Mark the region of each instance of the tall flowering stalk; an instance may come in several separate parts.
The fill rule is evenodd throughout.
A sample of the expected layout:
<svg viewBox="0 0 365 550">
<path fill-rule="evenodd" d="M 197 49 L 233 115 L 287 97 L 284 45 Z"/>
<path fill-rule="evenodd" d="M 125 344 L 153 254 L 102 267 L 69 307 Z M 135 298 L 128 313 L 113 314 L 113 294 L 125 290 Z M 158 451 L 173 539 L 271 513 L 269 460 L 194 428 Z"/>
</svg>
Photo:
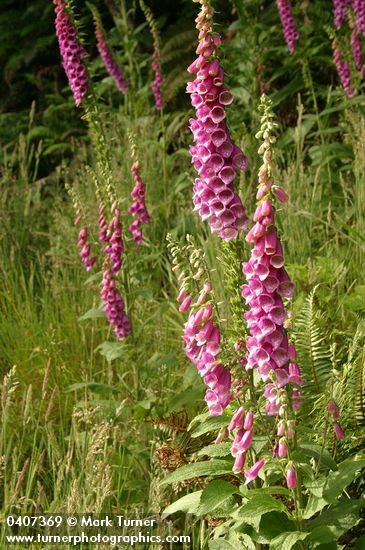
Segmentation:
<svg viewBox="0 0 365 550">
<path fill-rule="evenodd" d="M 92 8 L 95 27 L 95 34 L 97 41 L 97 47 L 102 60 L 106 69 L 109 74 L 113 78 L 118 89 L 121 93 L 125 94 L 129 87 L 128 80 L 124 78 L 122 70 L 115 61 L 112 51 L 105 37 L 104 29 L 103 29 L 100 17 L 95 7 Z"/>
<path fill-rule="evenodd" d="M 135 219 L 129 226 L 129 230 L 132 234 L 134 242 L 139 246 L 142 242 L 142 233 L 141 224 L 150 224 L 150 217 L 145 204 L 145 187 L 139 173 L 139 161 L 136 149 L 135 139 L 130 135 L 129 137 L 131 145 L 131 149 L 133 164 L 131 170 L 135 183 L 135 185 L 131 193 L 131 198 L 134 200 L 128 209 L 128 213 L 132 214 Z"/>
<path fill-rule="evenodd" d="M 362 52 L 362 48 L 360 38 L 356 28 L 353 28 L 352 32 L 351 33 L 351 43 L 352 53 L 356 68 L 361 74 L 361 76 L 364 76 L 364 68 Z"/>
<path fill-rule="evenodd" d="M 333 61 L 336 66 L 340 81 L 348 97 L 352 97 L 355 91 L 351 83 L 351 78 L 350 67 L 348 63 L 342 59 L 340 50 L 336 40 L 334 39 L 332 43 L 333 53 Z"/>
<path fill-rule="evenodd" d="M 179 247 L 173 242 L 170 236 L 168 236 L 170 252 L 173 258 L 173 269 L 177 272 L 180 285 L 177 300 L 180 304 L 179 312 L 189 312 L 188 318 L 184 325 L 184 333 L 182 337 L 185 344 L 185 354 L 196 367 L 208 388 L 205 395 L 205 399 L 211 416 L 220 416 L 231 401 L 231 372 L 225 368 L 219 358 L 221 347 L 221 335 L 219 327 L 214 318 L 214 299 L 211 282 L 206 268 L 201 266 L 202 253 L 191 245 L 186 246 L 189 268 L 194 270 L 190 276 L 184 272 L 181 263 Z M 193 283 L 197 294 L 197 298 L 194 304 L 191 289 Z M 201 288 L 199 285 L 199 281 L 205 275 L 206 279 Z"/>
<path fill-rule="evenodd" d="M 199 175 L 194 184 L 194 210 L 198 211 L 203 220 L 208 220 L 211 230 L 227 241 L 236 238 L 239 232 L 247 228 L 248 220 L 245 210 L 239 197 L 234 188 L 234 181 L 237 170 L 243 170 L 246 166 L 246 157 L 239 147 L 232 142 L 226 122 L 225 107 L 233 102 L 233 95 L 224 84 L 224 73 L 216 54 L 216 48 L 221 42 L 220 36 L 213 32 L 213 11 L 208 0 L 200 0 L 201 10 L 196 20 L 196 26 L 199 32 L 199 43 L 196 51 L 198 58 L 188 67 L 188 71 L 195 75 L 195 79 L 187 84 L 187 90 L 191 95 L 192 104 L 196 110 L 196 119 L 190 119 L 190 127 L 196 144 L 190 148 L 193 164 Z"/>
<path fill-rule="evenodd" d="M 284 36 L 286 42 L 290 53 L 293 53 L 295 49 L 296 43 L 299 38 L 299 34 L 297 31 L 295 22 L 292 11 L 291 5 L 289 0 L 276 0 L 276 2 L 280 17 Z"/>
<path fill-rule="evenodd" d="M 83 61 L 86 51 L 80 43 L 77 36 L 77 30 L 67 10 L 67 6 L 64 0 L 54 0 L 56 17 L 55 20 L 56 33 L 59 45 L 61 56 L 63 60 L 63 66 L 71 89 L 73 94 L 76 106 L 80 106 L 88 89 L 88 76 L 86 67 Z"/>
<path fill-rule="evenodd" d="M 160 43 L 158 31 L 156 24 L 151 11 L 145 4 L 142 0 L 140 0 L 140 4 L 150 28 L 151 33 L 153 38 L 153 43 L 154 51 L 152 57 L 152 61 L 151 65 L 154 73 L 154 77 L 153 81 L 151 85 L 152 92 L 155 100 L 155 105 L 156 109 L 160 111 L 162 109 L 163 105 L 162 86 L 163 80 L 161 68 L 161 58 Z"/>
<path fill-rule="evenodd" d="M 263 158 L 263 162 L 259 170 L 259 185 L 256 197 L 258 202 L 254 216 L 255 223 L 246 236 L 246 241 L 253 244 L 250 260 L 242 265 L 248 282 L 242 286 L 242 294 L 249 308 L 245 315 L 250 335 L 247 340 L 247 357 L 246 370 L 249 371 L 255 368 L 265 384 L 266 410 L 267 414 L 278 418 L 277 434 L 280 438 L 274 449 L 274 455 L 284 459 L 288 452 L 288 440 L 294 437 L 294 421 L 289 418 L 291 410 L 296 410 L 300 407 L 301 401 L 299 388 L 302 383 L 301 373 L 296 361 L 295 345 L 289 343 L 286 327 L 287 311 L 283 300 L 292 298 L 294 286 L 284 267 L 283 249 L 275 224 L 274 198 L 284 203 L 288 197 L 281 188 L 274 185 L 271 178 L 273 168 L 271 147 L 275 140 L 272 131 L 278 125 L 272 120 L 271 101 L 262 95 L 261 106 L 262 113 L 261 128 L 256 137 L 263 140 L 258 151 Z M 291 463 L 288 468 L 288 486 L 294 487 L 295 471 Z"/>
<path fill-rule="evenodd" d="M 351 6 L 352 0 L 332 0 L 333 2 L 333 16 L 336 28 L 340 29 L 346 17 L 346 13 L 348 8 Z"/>
<path fill-rule="evenodd" d="M 106 256 L 103 265 L 103 276 L 101 288 L 101 296 L 104 306 L 104 311 L 108 321 L 113 328 L 117 339 L 121 340 L 130 335 L 132 330 L 130 321 L 125 311 L 125 304 L 116 287 L 116 279 L 119 274 L 122 264 L 122 258 L 124 251 L 124 246 L 122 234 L 121 214 L 119 209 L 114 202 L 111 209 L 112 218 L 108 224 L 105 214 L 105 208 L 102 204 L 99 208 L 99 217 L 98 221 L 99 229 L 99 240 L 103 248 L 103 252 Z"/>
<path fill-rule="evenodd" d="M 91 245 L 89 241 L 89 232 L 87 226 L 83 225 L 79 230 L 78 239 L 79 254 L 86 270 L 88 272 L 91 270 L 96 261 L 96 256 L 91 256 Z M 66 189 L 69 194 L 75 209 L 76 215 L 74 222 L 74 226 L 79 226 L 84 216 L 79 198 L 73 188 L 66 183 Z"/>
<path fill-rule="evenodd" d="M 364 0 L 352 0 L 352 6 L 355 13 L 355 16 L 356 26 L 358 30 L 361 34 L 365 36 L 365 4 Z"/>
</svg>

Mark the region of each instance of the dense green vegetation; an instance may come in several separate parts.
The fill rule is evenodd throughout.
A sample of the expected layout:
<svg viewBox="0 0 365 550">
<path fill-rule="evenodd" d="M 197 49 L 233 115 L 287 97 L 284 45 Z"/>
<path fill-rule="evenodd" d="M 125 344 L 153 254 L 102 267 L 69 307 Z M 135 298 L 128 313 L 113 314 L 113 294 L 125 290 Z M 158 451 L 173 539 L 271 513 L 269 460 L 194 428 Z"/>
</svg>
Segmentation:
<svg viewBox="0 0 365 550">
<path fill-rule="evenodd" d="M 216 29 L 222 36 L 221 62 L 235 102 L 226 109 L 231 137 L 248 155 L 248 169 L 240 175 L 237 188 L 251 218 L 254 212 L 258 170 L 261 163 L 255 135 L 260 126 L 259 102 L 263 84 L 277 119 L 274 181 L 288 193 L 289 201 L 277 208 L 277 220 L 288 272 L 295 283 L 290 335 L 296 345 L 303 377 L 302 406 L 297 414 L 297 443 L 292 455 L 301 485 L 293 491 L 287 489 L 279 461 L 268 461 L 259 477 L 248 486 L 242 474 L 232 474 L 231 442 L 213 443 L 234 414 L 237 403 L 230 404 L 222 416 L 210 417 L 204 400 L 205 384 L 184 352 L 181 338 L 187 314 L 179 312 L 176 300 L 179 285 L 171 251 L 175 245 L 180 268 L 192 274 L 199 267 L 212 282 L 224 347 L 221 360 L 249 385 L 234 345 L 247 337 L 241 286 L 246 282 L 240 264 L 249 260 L 251 247 L 243 238 L 225 244 L 192 209 L 192 186 L 196 174 L 188 151 L 193 139 L 187 126 L 193 113 L 185 87 L 189 78 L 186 68 L 194 59 L 198 35 L 193 22 L 201 5 L 190 1 L 145 1 L 154 16 L 160 38 L 164 109 L 157 112 L 151 91 L 153 38 L 138 1 L 95 0 L 108 41 L 131 86 L 123 96 L 106 72 L 96 48 L 92 14 L 86 2 L 72 2 L 79 34 L 88 53 L 87 64 L 93 87 L 84 107 L 76 108 L 60 62 L 51 1 L 2 1 L 0 16 L 2 89 L 0 109 L 0 362 L 2 409 L 0 452 L 0 491 L 3 515 L 92 512 L 138 516 L 167 513 L 161 533 L 191 536 L 191 542 L 180 547 L 199 549 L 309 549 L 364 548 L 365 299 L 365 149 L 364 86 L 351 58 L 349 26 L 334 29 L 331 1 L 292 3 L 301 35 L 293 55 L 287 52 L 275 1 L 214 1 Z M 87 274 L 79 257 L 74 207 L 67 189 L 72 188 L 82 206 L 82 216 L 98 254 L 98 192 L 107 194 L 108 184 L 122 211 L 125 252 L 119 282 L 133 329 L 132 335 L 119 342 L 106 319 L 100 299 L 101 262 Z M 151 223 L 144 227 L 142 246 L 136 246 L 128 230 L 130 193 L 133 188 L 131 138 L 136 147 Z M 332 58 L 331 40 L 335 34 L 350 68 L 356 94 L 350 98 L 343 92 Z M 265 430 L 272 429 L 273 421 L 259 414 L 249 466 L 267 445 Z M 345 439 L 336 439 L 327 406 L 331 399 L 339 406 Z M 241 404 L 259 401 L 263 386 L 244 390 Z M 176 548 L 176 543 L 160 545 L 146 543 L 140 548 Z"/>
</svg>

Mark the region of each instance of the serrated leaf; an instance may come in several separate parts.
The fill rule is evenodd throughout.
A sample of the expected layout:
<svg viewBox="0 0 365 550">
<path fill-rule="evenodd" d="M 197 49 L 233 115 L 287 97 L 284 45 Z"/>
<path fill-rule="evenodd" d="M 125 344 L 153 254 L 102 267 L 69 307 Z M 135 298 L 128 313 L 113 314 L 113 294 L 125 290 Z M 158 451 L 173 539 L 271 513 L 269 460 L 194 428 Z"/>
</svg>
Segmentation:
<svg viewBox="0 0 365 550">
<path fill-rule="evenodd" d="M 347 460 L 338 465 L 338 470 L 329 474 L 323 489 L 323 497 L 327 502 L 332 503 L 341 495 L 343 491 L 355 478 L 360 470 L 365 467 L 365 460 Z"/>
<path fill-rule="evenodd" d="M 212 512 L 216 508 L 220 506 L 233 494 L 237 492 L 237 488 L 228 482 L 223 480 L 214 480 L 205 487 L 202 493 L 199 506 L 197 512 L 200 515 L 205 515 Z"/>
<path fill-rule="evenodd" d="M 204 492 L 201 490 L 185 495 L 173 503 L 168 506 L 162 513 L 162 518 L 164 518 L 168 515 L 170 515 L 179 511 L 195 514 L 198 508 L 202 492 Z"/>
<path fill-rule="evenodd" d="M 235 518 L 243 518 L 245 522 L 253 526 L 257 531 L 259 528 L 261 520 L 263 515 L 273 511 L 280 512 L 286 512 L 287 510 L 284 504 L 270 495 L 262 493 L 260 494 L 256 494 L 235 513 Z"/>
<path fill-rule="evenodd" d="M 198 451 L 197 456 L 222 457 L 229 455 L 230 455 L 230 450 L 232 445 L 231 442 L 221 442 L 223 443 L 209 445 L 203 448 Z"/>
<path fill-rule="evenodd" d="M 271 540 L 270 545 L 270 550 L 289 550 L 299 541 L 303 541 L 308 537 L 309 533 L 307 532 L 294 531 L 292 532 L 283 533 Z"/>
<path fill-rule="evenodd" d="M 197 477 L 215 475 L 221 475 L 232 472 L 232 461 L 211 460 L 211 461 L 198 462 L 185 465 L 169 474 L 161 481 L 161 485 L 188 480 Z"/>
<path fill-rule="evenodd" d="M 230 418 L 226 416 L 222 416 L 218 417 L 211 417 L 207 420 L 201 424 L 195 429 L 193 431 L 191 435 L 195 438 L 200 436 L 211 431 L 216 431 L 223 427 L 228 425 L 230 421 Z"/>
</svg>

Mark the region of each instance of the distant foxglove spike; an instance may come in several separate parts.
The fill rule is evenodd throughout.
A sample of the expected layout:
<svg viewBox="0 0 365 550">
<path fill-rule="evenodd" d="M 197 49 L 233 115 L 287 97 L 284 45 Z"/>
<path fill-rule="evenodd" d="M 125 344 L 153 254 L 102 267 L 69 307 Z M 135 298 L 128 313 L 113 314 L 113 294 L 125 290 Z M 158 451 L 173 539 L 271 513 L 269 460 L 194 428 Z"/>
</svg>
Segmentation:
<svg viewBox="0 0 365 550">
<path fill-rule="evenodd" d="M 346 15 L 347 9 L 351 6 L 352 0 L 333 0 L 333 16 L 336 28 L 340 29 L 345 19 Z"/>
<path fill-rule="evenodd" d="M 127 92 L 129 85 L 128 81 L 123 77 L 123 73 L 121 68 L 117 64 L 114 59 L 111 49 L 108 43 L 105 38 L 104 34 L 101 28 L 97 24 L 95 30 L 95 35 L 97 39 L 97 47 L 104 64 L 108 72 L 113 78 L 119 91 L 124 94 Z"/>
<path fill-rule="evenodd" d="M 294 53 L 296 43 L 299 38 L 299 34 L 297 31 L 293 15 L 291 6 L 289 0 L 276 0 L 277 5 L 281 21 L 284 37 L 288 47 L 290 53 Z"/>
<path fill-rule="evenodd" d="M 55 10 L 56 16 L 55 23 L 57 36 L 61 55 L 63 60 L 63 64 L 68 81 L 73 94 L 76 106 L 80 106 L 88 89 L 88 77 L 86 68 L 82 60 L 86 54 L 85 50 L 78 40 L 76 28 L 67 12 L 66 6 L 64 0 L 52 0 L 56 6 Z"/>
</svg>

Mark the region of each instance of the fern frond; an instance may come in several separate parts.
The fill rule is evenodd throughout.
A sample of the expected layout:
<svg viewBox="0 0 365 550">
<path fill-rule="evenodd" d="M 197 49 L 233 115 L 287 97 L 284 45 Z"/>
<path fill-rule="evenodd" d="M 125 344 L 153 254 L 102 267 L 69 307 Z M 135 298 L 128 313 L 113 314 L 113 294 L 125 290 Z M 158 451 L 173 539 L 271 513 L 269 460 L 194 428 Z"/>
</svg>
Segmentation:
<svg viewBox="0 0 365 550">
<path fill-rule="evenodd" d="M 321 325 L 322 315 L 315 304 L 315 295 L 317 287 L 315 287 L 306 299 L 301 312 L 296 321 L 294 334 L 304 381 L 303 392 L 309 395 L 323 392 L 332 368 L 331 357 L 331 351 L 326 341 Z"/>
<path fill-rule="evenodd" d="M 166 434 L 171 438 L 175 439 L 178 433 L 187 433 L 188 429 L 187 428 L 189 424 L 189 418 L 186 410 L 178 413 L 172 413 L 166 417 L 148 419 L 146 422 L 151 424 L 162 432 Z"/>
</svg>

